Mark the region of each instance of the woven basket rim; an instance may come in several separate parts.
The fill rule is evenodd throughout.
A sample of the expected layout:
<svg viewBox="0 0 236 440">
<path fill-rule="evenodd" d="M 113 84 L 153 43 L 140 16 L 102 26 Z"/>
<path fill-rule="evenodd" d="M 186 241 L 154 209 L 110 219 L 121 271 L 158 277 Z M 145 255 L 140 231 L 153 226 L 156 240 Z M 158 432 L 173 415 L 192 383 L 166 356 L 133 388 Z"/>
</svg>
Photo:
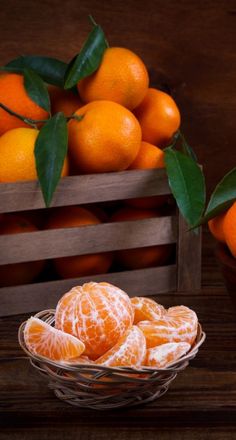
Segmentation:
<svg viewBox="0 0 236 440">
<path fill-rule="evenodd" d="M 22 349 L 30 359 L 32 364 L 34 361 L 56 367 L 59 369 L 76 372 L 77 370 L 78 374 L 82 370 L 94 370 L 102 372 L 125 373 L 133 374 L 142 373 L 153 373 L 178 372 L 178 370 L 182 370 L 184 365 L 188 364 L 189 361 L 195 357 L 200 347 L 206 339 L 206 335 L 202 328 L 201 324 L 198 321 L 198 326 L 196 339 L 191 349 L 187 354 L 176 361 L 171 363 L 165 368 L 159 368 L 146 366 L 142 366 L 142 368 L 130 367 L 120 366 L 122 367 L 109 367 L 93 363 L 89 364 L 84 363 L 82 364 L 74 364 L 67 362 L 59 362 L 51 360 L 43 356 L 32 354 L 27 348 L 24 339 L 24 330 L 27 320 L 22 322 L 18 331 L 18 341 Z M 55 309 L 47 309 L 36 313 L 33 317 L 42 319 L 47 323 L 48 319 L 54 323 Z M 46 319 L 42 318 L 48 317 Z"/>
</svg>

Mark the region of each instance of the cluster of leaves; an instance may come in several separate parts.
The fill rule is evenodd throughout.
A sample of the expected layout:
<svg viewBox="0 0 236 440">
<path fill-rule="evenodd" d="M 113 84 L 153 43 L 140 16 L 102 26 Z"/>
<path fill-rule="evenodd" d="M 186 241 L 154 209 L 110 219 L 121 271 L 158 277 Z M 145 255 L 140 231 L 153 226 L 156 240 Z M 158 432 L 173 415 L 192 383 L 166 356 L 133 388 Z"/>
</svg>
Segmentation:
<svg viewBox="0 0 236 440">
<path fill-rule="evenodd" d="M 20 73 L 24 75 L 24 85 L 27 93 L 38 105 L 49 113 L 49 119 L 45 121 L 33 121 L 15 113 L 8 109 L 0 103 L 1 107 L 23 120 L 32 126 L 37 127 L 37 123 L 44 122 L 36 141 L 35 150 L 36 167 L 39 180 L 46 206 L 49 206 L 60 178 L 65 157 L 67 153 L 68 143 L 67 121 L 71 118 L 82 119 L 73 115 L 68 118 L 60 112 L 51 117 L 50 100 L 46 84 L 50 84 L 66 89 L 74 89 L 78 81 L 95 72 L 100 65 L 104 52 L 108 46 L 104 33 L 101 27 L 90 17 L 93 27 L 81 50 L 68 64 L 58 59 L 41 56 L 21 56 L 5 65 L 1 70 Z M 195 228 L 229 207 L 236 198 L 236 168 L 229 172 L 216 187 L 206 208 L 206 196 L 205 181 L 203 171 L 199 165 L 195 154 L 184 138 L 183 134 L 179 131 L 174 137 L 172 142 L 164 151 L 166 168 L 170 187 L 182 214 L 191 228 Z"/>
</svg>

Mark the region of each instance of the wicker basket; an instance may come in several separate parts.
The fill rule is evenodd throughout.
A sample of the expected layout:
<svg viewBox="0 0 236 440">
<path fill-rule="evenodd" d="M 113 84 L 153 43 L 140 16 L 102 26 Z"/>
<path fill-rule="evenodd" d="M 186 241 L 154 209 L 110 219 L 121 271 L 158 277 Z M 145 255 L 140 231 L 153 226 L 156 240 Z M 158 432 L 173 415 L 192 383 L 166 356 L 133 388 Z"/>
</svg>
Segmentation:
<svg viewBox="0 0 236 440">
<path fill-rule="evenodd" d="M 188 365 L 189 361 L 195 357 L 199 348 L 205 339 L 205 335 L 199 323 L 195 344 L 187 354 L 177 361 L 171 364 L 165 369 L 158 369 L 151 367 L 143 367 L 139 369 L 128 367 L 107 367 L 91 364 L 74 364 L 59 363 L 51 361 L 39 356 L 33 355 L 27 350 L 24 340 L 24 329 L 26 322 L 23 322 L 19 329 L 18 339 L 21 346 L 28 356 L 32 365 L 49 381 L 49 388 L 53 389 L 56 396 L 60 399 L 72 405 L 80 407 L 102 410 L 133 406 L 153 401 L 164 394 L 168 389 L 169 385 L 175 378 L 178 372 L 184 369 Z M 44 310 L 34 316 L 39 318 L 52 325 L 54 325 L 55 310 Z"/>
</svg>

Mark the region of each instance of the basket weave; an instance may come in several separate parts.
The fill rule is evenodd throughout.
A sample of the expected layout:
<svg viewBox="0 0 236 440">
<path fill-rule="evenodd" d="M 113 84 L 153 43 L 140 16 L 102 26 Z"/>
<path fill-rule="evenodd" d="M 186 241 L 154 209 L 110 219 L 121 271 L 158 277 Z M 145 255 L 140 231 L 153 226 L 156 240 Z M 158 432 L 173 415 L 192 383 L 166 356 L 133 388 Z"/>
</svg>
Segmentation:
<svg viewBox="0 0 236 440">
<path fill-rule="evenodd" d="M 199 348 L 205 339 L 205 334 L 199 324 L 195 343 L 191 350 L 184 356 L 164 369 L 159 369 L 152 367 L 143 367 L 139 369 L 128 367 L 108 367 L 91 364 L 74 364 L 60 363 L 46 359 L 40 356 L 34 355 L 27 350 L 24 340 L 24 328 L 27 322 L 23 322 L 19 329 L 18 339 L 21 346 L 28 356 L 32 365 L 49 381 L 48 387 L 53 389 L 56 396 L 60 399 L 72 405 L 80 407 L 102 410 L 133 406 L 153 401 L 164 394 L 168 389 L 169 385 L 175 378 L 178 372 L 186 368 L 190 360 L 196 356 Z M 54 324 L 55 310 L 46 310 L 34 315 L 53 326 Z"/>
</svg>

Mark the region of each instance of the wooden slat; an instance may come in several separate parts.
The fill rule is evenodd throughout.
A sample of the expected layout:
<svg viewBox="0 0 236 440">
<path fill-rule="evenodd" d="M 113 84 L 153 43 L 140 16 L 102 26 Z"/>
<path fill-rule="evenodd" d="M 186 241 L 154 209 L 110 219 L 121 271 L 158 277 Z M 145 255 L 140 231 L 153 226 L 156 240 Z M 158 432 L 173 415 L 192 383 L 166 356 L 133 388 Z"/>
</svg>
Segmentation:
<svg viewBox="0 0 236 440">
<path fill-rule="evenodd" d="M 93 281 L 101 282 L 106 281 L 116 285 L 127 292 L 131 296 L 145 296 L 174 291 L 176 290 L 176 274 L 177 270 L 175 264 L 167 266 L 137 270 L 113 273 L 105 274 L 74 279 L 47 282 L 4 288 L 0 288 L 0 316 L 4 316 L 27 312 L 33 312 L 49 308 L 55 308 L 57 302 L 64 293 L 76 285 L 80 285 L 86 282 Z"/>
<path fill-rule="evenodd" d="M 45 259 L 102 252 L 114 250 L 135 248 L 175 242 L 177 239 L 177 232 L 176 217 L 161 217 L 132 221 L 84 226 L 72 228 L 49 230 L 16 234 L 11 234 L 0 236 L 0 265 L 41 259 Z"/>
<path fill-rule="evenodd" d="M 51 206 L 61 206 L 99 202 L 105 201 L 126 199 L 138 197 L 166 194 L 170 193 L 165 170 L 157 169 L 151 170 L 133 170 L 114 173 L 109 173 L 66 177 L 61 180 L 54 196 Z M 6 183 L 0 183 L 0 212 L 8 212 L 37 209 L 45 207 L 38 181 L 32 181 L 30 182 Z"/>
<path fill-rule="evenodd" d="M 178 259 L 177 257 L 178 265 L 178 291 L 197 290 L 201 288 L 201 228 L 198 229 L 198 231 L 190 231 L 188 226 L 183 217 L 179 213 L 179 223 L 178 242 L 177 251 Z"/>
</svg>

